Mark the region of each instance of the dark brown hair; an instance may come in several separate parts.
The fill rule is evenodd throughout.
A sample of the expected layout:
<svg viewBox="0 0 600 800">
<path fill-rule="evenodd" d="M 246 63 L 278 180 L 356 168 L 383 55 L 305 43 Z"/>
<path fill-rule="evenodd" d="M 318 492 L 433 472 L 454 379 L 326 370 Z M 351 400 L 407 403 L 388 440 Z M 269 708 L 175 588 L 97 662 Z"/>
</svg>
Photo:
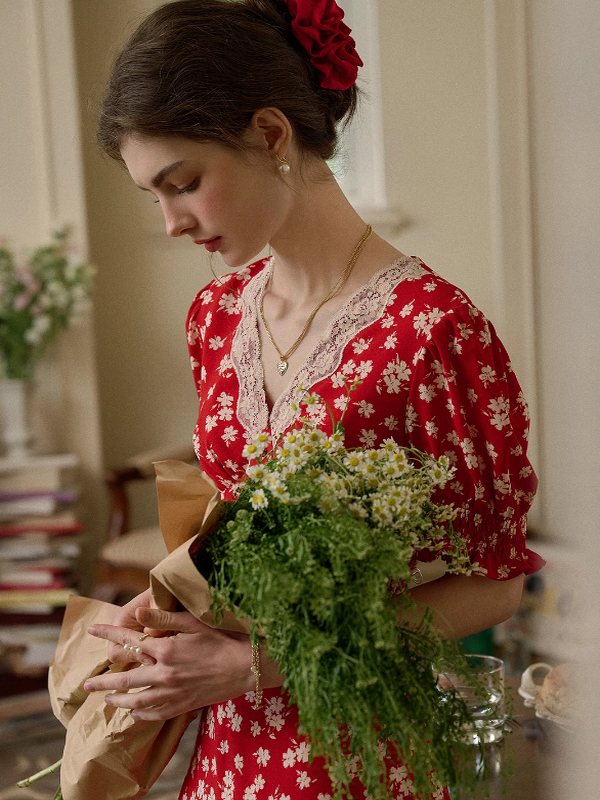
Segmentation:
<svg viewBox="0 0 600 800">
<path fill-rule="evenodd" d="M 236 149 L 245 149 L 243 135 L 257 109 L 270 106 L 279 108 L 289 119 L 301 150 L 327 159 L 334 154 L 337 142 L 337 123 L 350 121 L 356 108 L 358 92 L 356 85 L 347 90 L 323 89 L 306 52 L 293 37 L 290 25 L 291 18 L 284 0 L 179 0 L 158 8 L 140 25 L 116 60 L 102 107 L 98 133 L 99 146 L 111 157 L 121 161 L 120 148 L 123 137 L 132 134 L 147 136 L 173 135 L 204 141 L 216 141 Z"/>
</svg>

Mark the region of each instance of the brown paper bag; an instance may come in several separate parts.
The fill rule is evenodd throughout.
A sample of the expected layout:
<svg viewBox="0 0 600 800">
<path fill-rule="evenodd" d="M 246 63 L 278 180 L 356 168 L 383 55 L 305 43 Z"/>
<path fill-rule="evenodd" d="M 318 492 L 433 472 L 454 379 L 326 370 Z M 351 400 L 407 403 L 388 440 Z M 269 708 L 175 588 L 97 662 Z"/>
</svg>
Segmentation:
<svg viewBox="0 0 600 800">
<path fill-rule="evenodd" d="M 184 732 L 196 715 L 192 712 L 166 721 L 151 722 L 134 719 L 128 711 L 104 704 L 105 692 L 87 693 L 82 688 L 86 679 L 107 671 L 115 672 L 135 668 L 132 664 L 111 664 L 106 657 L 106 642 L 87 633 L 87 627 L 95 622 L 110 624 L 119 607 L 96 600 L 72 596 L 68 602 L 58 646 L 50 668 L 49 689 L 54 713 L 67 728 L 61 775 L 61 784 L 64 800 L 132 800 L 144 797 L 172 757 Z"/>
<path fill-rule="evenodd" d="M 121 671 L 138 665 L 112 665 L 106 657 L 106 642 L 88 634 L 87 627 L 95 622 L 110 623 L 119 607 L 74 595 L 69 599 L 58 647 L 51 667 L 49 684 L 54 713 L 68 727 L 61 773 L 61 783 L 64 800 L 139 800 L 145 795 L 171 758 L 185 730 L 196 714 L 191 712 L 167 721 L 150 722 L 134 719 L 128 711 L 104 704 L 104 692 L 86 693 L 82 687 L 87 678 L 108 671 Z M 201 620 L 214 626 L 214 621 L 209 611 L 211 600 L 208 584 L 195 568 L 190 555 L 218 520 L 220 508 L 219 494 L 215 486 L 200 470 L 182 462 L 165 461 L 156 463 L 160 523 L 167 547 L 171 554 L 151 574 L 154 597 L 159 608 L 174 609 L 179 601 Z M 249 632 L 247 626 L 229 613 L 221 626 L 236 631 Z"/>
<path fill-rule="evenodd" d="M 151 589 L 156 603 L 160 608 L 173 609 L 180 603 L 197 618 L 211 627 L 217 626 L 210 608 L 212 601 L 211 588 L 192 562 L 192 556 L 199 548 L 204 537 L 213 530 L 218 521 L 222 507 L 215 485 L 198 469 L 182 462 L 165 461 L 154 464 L 158 476 L 156 481 L 161 529 L 170 555 L 150 572 Z M 238 619 L 232 612 L 225 612 L 220 628 L 248 634 L 251 628 L 246 621 Z M 176 542 L 179 546 L 171 548 Z"/>
</svg>

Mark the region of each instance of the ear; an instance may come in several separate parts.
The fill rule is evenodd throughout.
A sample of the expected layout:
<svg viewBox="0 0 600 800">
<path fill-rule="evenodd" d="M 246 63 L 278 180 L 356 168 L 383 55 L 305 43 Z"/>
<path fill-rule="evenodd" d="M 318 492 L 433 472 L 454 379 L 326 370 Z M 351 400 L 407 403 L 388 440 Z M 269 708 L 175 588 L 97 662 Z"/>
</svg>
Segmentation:
<svg viewBox="0 0 600 800">
<path fill-rule="evenodd" d="M 284 158 L 289 150 L 293 137 L 293 129 L 286 115 L 275 107 L 267 107 L 258 110 L 253 114 L 248 131 L 251 138 L 258 146 L 263 148 L 272 157 Z"/>
</svg>

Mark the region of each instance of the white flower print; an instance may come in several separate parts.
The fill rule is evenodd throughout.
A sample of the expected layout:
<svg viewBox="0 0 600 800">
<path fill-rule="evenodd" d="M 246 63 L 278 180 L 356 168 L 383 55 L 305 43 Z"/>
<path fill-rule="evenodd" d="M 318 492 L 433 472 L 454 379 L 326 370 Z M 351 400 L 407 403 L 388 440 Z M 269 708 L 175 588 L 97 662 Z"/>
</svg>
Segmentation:
<svg viewBox="0 0 600 800">
<path fill-rule="evenodd" d="M 502 578 L 508 578 L 510 574 L 510 570 L 508 566 L 503 565 L 498 568 L 498 575 Z"/>
<path fill-rule="evenodd" d="M 359 437 L 359 441 L 367 448 L 373 448 L 378 438 L 374 430 L 368 430 L 363 429 Z"/>
<path fill-rule="evenodd" d="M 201 375 L 200 380 L 201 382 L 205 382 L 207 378 L 207 372 L 205 367 L 204 364 L 201 368 Z"/>
<path fill-rule="evenodd" d="M 400 317 L 405 318 L 411 314 L 414 308 L 414 301 L 412 301 L 404 306 L 400 312 Z"/>
<path fill-rule="evenodd" d="M 431 383 L 428 387 L 424 384 L 419 384 L 419 394 L 420 398 L 426 402 L 431 402 L 435 398 L 437 394 L 435 390 L 435 385 Z"/>
<path fill-rule="evenodd" d="M 329 794 L 319 793 L 317 797 L 317 800 L 332 800 L 332 796 Z"/>
<path fill-rule="evenodd" d="M 234 765 L 237 770 L 241 773 L 244 767 L 244 759 L 242 755 L 240 754 L 236 754 L 234 758 Z"/>
<path fill-rule="evenodd" d="M 380 323 L 381 327 L 385 329 L 387 329 L 393 326 L 394 324 L 394 318 L 388 313 L 386 313 L 382 319 Z"/>
<path fill-rule="evenodd" d="M 466 323 L 457 323 L 457 327 L 463 339 L 466 340 L 473 334 L 473 329 L 469 327 Z"/>
<path fill-rule="evenodd" d="M 260 725 L 257 721 L 253 721 L 251 727 L 251 731 L 253 738 L 261 734 L 262 728 Z"/>
<path fill-rule="evenodd" d="M 495 383 L 497 379 L 497 373 L 491 366 L 487 365 L 479 364 L 482 368 L 479 377 L 483 384 L 486 389 L 488 384 Z"/>
<path fill-rule="evenodd" d="M 297 784 L 300 789 L 305 789 L 309 787 L 312 782 L 306 771 L 302 771 L 298 770 L 297 773 L 297 781 L 296 779 Z"/>
<path fill-rule="evenodd" d="M 460 440 L 459 439 L 457 432 L 453 430 L 453 431 L 448 432 L 446 438 L 449 442 L 455 445 L 459 445 Z"/>
<path fill-rule="evenodd" d="M 464 488 L 462 484 L 457 480 L 450 484 L 450 488 L 454 493 L 459 495 L 464 493 Z"/>
<path fill-rule="evenodd" d="M 356 376 L 362 380 L 363 380 L 369 375 L 373 368 L 373 363 L 370 359 L 369 361 L 361 361 L 360 365 L 356 369 Z"/>
<path fill-rule="evenodd" d="M 398 419 L 394 416 L 386 417 L 383 424 L 391 431 L 398 430 Z"/>
<path fill-rule="evenodd" d="M 500 431 L 505 427 L 510 426 L 509 405 L 508 400 L 503 396 L 498 397 L 500 398 L 493 399 L 487 404 L 491 412 L 489 415 L 491 424 Z"/>
<path fill-rule="evenodd" d="M 193 370 L 200 366 L 200 362 L 197 361 L 194 357 L 190 357 L 190 361 L 192 370 Z"/>
<path fill-rule="evenodd" d="M 437 426 L 433 420 L 430 420 L 425 423 L 425 430 L 431 437 L 436 438 L 438 434 L 439 430 Z"/>
<path fill-rule="evenodd" d="M 410 433 L 417 427 L 419 427 L 418 421 L 418 416 L 412 404 L 408 404 L 406 408 L 405 419 L 405 429 L 406 433 Z"/>
<path fill-rule="evenodd" d="M 349 401 L 348 395 L 341 395 L 335 399 L 333 404 L 335 408 L 343 412 L 347 408 Z"/>
<path fill-rule="evenodd" d="M 358 413 L 368 419 L 371 416 L 376 412 L 372 404 L 363 400 L 358 403 L 354 404 L 358 407 Z"/>
<path fill-rule="evenodd" d="M 226 340 L 220 336 L 216 336 L 209 339 L 209 347 L 213 350 L 217 350 L 225 346 Z"/>
<path fill-rule="evenodd" d="M 478 399 L 478 395 L 477 394 L 473 388 L 469 388 L 467 391 L 467 397 L 470 402 L 472 405 L 476 403 Z"/>
<path fill-rule="evenodd" d="M 509 473 L 503 473 L 501 477 L 494 478 L 494 489 L 497 493 L 505 495 L 509 494 L 511 490 L 511 482 Z"/>
<path fill-rule="evenodd" d="M 218 416 L 220 420 L 229 421 L 233 418 L 233 409 L 229 407 L 221 407 L 218 412 Z"/>
<path fill-rule="evenodd" d="M 296 755 L 295 751 L 289 748 L 283 755 L 283 767 L 288 768 L 294 766 L 296 762 Z"/>
<path fill-rule="evenodd" d="M 245 266 L 237 271 L 235 276 L 237 281 L 246 281 L 251 276 L 251 272 L 248 266 Z"/>
<path fill-rule="evenodd" d="M 240 309 L 241 302 L 241 298 L 240 298 L 234 294 L 226 294 L 221 297 L 219 301 L 219 305 L 220 309 L 226 311 L 229 315 L 239 313 Z"/>
<path fill-rule="evenodd" d="M 187 333 L 187 341 L 189 345 L 193 345 L 197 342 L 200 337 L 200 332 L 198 328 L 197 322 L 194 320 L 190 320 Z"/>
<path fill-rule="evenodd" d="M 490 345 L 492 340 L 491 332 L 489 326 L 486 321 L 483 331 L 482 329 L 479 334 L 479 339 L 482 345 L 486 347 Z"/>
<path fill-rule="evenodd" d="M 229 354 L 226 354 L 222 359 L 217 369 L 218 373 L 222 376 L 229 377 L 228 373 L 232 371 L 233 367 L 233 363 Z"/>
<path fill-rule="evenodd" d="M 495 449 L 493 444 L 490 442 L 485 442 L 486 449 L 490 458 L 494 461 L 495 461 L 498 456 L 498 454 Z"/>
<path fill-rule="evenodd" d="M 202 768 L 205 773 L 209 772 L 210 766 L 210 761 L 208 757 L 202 759 Z"/>
<path fill-rule="evenodd" d="M 243 800 L 256 800 L 256 790 L 253 784 L 249 786 L 244 790 Z"/>
<path fill-rule="evenodd" d="M 241 724 L 243 719 L 240 714 L 236 714 L 230 719 L 230 724 L 231 730 L 235 732 L 239 732 L 241 728 Z"/>
<path fill-rule="evenodd" d="M 205 420 L 205 427 L 207 432 L 210 432 L 218 423 L 218 415 L 212 416 L 208 415 Z"/>
<path fill-rule="evenodd" d="M 222 437 L 224 442 L 228 445 L 236 440 L 239 433 L 233 426 L 228 426 L 223 432 Z"/>
<path fill-rule="evenodd" d="M 296 758 L 298 763 L 307 763 L 310 753 L 310 746 L 305 742 L 301 742 L 296 748 Z"/>
<path fill-rule="evenodd" d="M 341 371 L 331 376 L 331 381 L 334 388 L 341 388 L 345 386 L 347 378 Z"/>
<path fill-rule="evenodd" d="M 229 752 L 229 742 L 226 740 L 222 740 L 218 748 L 222 755 L 228 752 Z"/>
<path fill-rule="evenodd" d="M 392 767 L 389 774 L 389 778 L 392 783 L 397 782 L 404 780 L 407 776 L 407 769 L 403 766 L 398 767 Z"/>
<path fill-rule="evenodd" d="M 533 472 L 533 470 L 531 466 L 524 466 L 519 472 L 519 476 L 522 478 L 526 478 L 530 476 Z"/>
<path fill-rule="evenodd" d="M 415 352 L 415 353 L 413 357 L 413 365 L 416 365 L 419 361 L 424 360 L 426 353 L 426 348 L 422 347 Z"/>
<path fill-rule="evenodd" d="M 398 338 L 396 332 L 388 336 L 382 348 L 389 349 L 393 349 L 397 346 Z"/>
<path fill-rule="evenodd" d="M 428 334 L 430 330 L 431 326 L 429 324 L 429 315 L 422 311 L 414 317 L 413 322 L 413 327 L 417 330 L 418 334 Z"/>
<path fill-rule="evenodd" d="M 462 354 L 462 345 L 458 338 L 454 337 L 449 344 L 449 350 L 452 354 L 457 355 Z"/>
<path fill-rule="evenodd" d="M 262 774 L 259 773 L 256 777 L 254 781 L 254 783 L 255 791 L 259 791 L 264 788 L 265 784 L 265 781 L 262 775 Z"/>
<path fill-rule="evenodd" d="M 412 372 L 404 360 L 400 361 L 398 357 L 393 361 L 389 362 L 383 371 L 382 376 L 387 389 L 387 393 L 393 393 L 398 394 L 401 390 L 401 384 L 408 381 Z"/>
<path fill-rule="evenodd" d="M 233 396 L 228 394 L 224 392 L 220 392 L 222 393 L 216 398 L 216 403 L 217 403 L 224 407 L 233 405 Z"/>
<path fill-rule="evenodd" d="M 213 295 L 212 291 L 210 289 L 206 289 L 208 290 L 204 290 L 200 295 L 200 298 L 203 305 L 206 305 L 212 301 Z"/>
<path fill-rule="evenodd" d="M 437 287 L 436 288 L 436 283 L 432 281 L 428 283 L 423 286 L 424 290 L 428 292 L 434 292 Z"/>
<path fill-rule="evenodd" d="M 372 338 L 368 340 L 363 338 L 353 343 L 353 349 L 355 354 L 358 355 L 368 349 L 371 344 L 373 340 Z"/>
<path fill-rule="evenodd" d="M 266 766 L 271 757 L 269 750 L 261 747 L 254 754 L 257 760 L 257 763 L 261 766 Z"/>
</svg>

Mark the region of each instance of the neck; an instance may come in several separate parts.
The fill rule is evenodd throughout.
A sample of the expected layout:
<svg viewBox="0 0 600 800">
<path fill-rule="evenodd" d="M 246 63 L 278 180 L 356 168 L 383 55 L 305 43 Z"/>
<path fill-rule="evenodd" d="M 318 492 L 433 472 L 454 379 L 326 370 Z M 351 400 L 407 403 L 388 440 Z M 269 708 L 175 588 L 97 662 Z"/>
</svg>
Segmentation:
<svg viewBox="0 0 600 800">
<path fill-rule="evenodd" d="M 297 302 L 316 296 L 325 296 L 342 274 L 354 249 L 365 232 L 367 224 L 350 205 L 330 172 L 326 179 L 308 183 L 298 182 L 298 187 L 294 187 L 294 202 L 284 223 L 270 242 L 275 262 L 270 291 L 281 296 L 293 296 Z"/>
</svg>

